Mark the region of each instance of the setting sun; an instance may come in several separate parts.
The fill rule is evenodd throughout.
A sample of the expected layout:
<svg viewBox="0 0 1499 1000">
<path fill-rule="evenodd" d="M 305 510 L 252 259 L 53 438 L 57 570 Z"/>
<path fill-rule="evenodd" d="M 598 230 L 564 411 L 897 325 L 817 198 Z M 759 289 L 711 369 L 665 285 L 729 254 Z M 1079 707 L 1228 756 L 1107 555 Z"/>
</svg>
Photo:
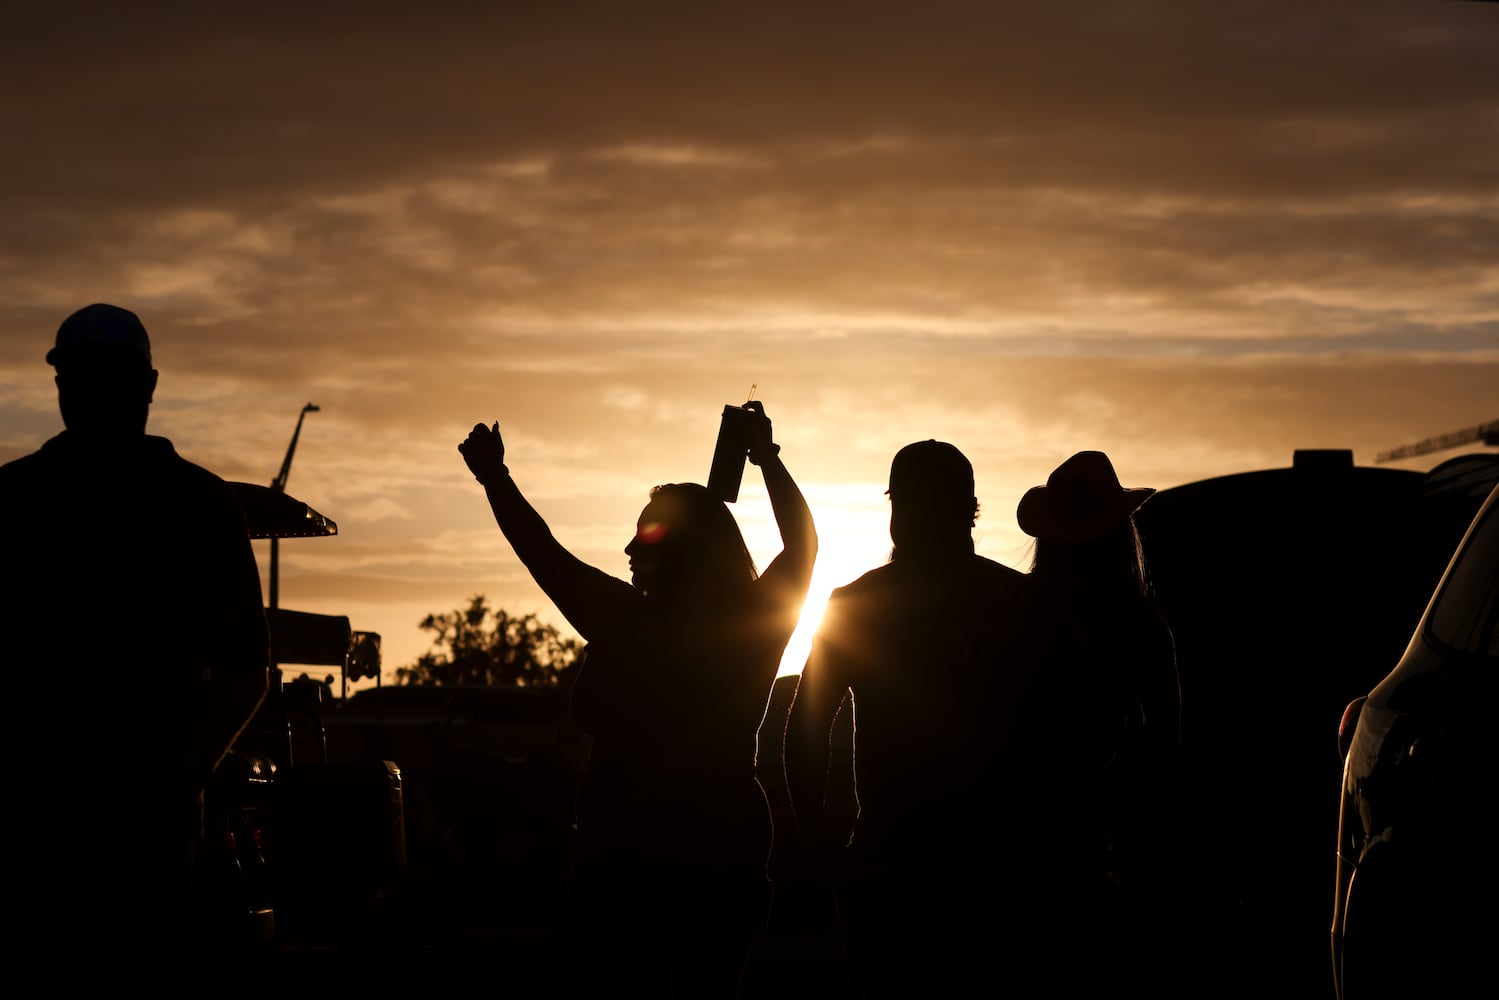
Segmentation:
<svg viewBox="0 0 1499 1000">
<path fill-rule="evenodd" d="M 800 620 L 786 648 L 778 675 L 800 674 L 830 592 L 886 561 L 890 550 L 888 501 L 884 494 L 885 483 L 867 482 L 834 486 L 814 483 L 803 485 L 802 490 L 814 512 L 819 539 L 818 558 Z M 763 570 L 779 549 L 779 541 L 762 485 L 747 486 L 734 512 L 759 567 Z"/>
</svg>

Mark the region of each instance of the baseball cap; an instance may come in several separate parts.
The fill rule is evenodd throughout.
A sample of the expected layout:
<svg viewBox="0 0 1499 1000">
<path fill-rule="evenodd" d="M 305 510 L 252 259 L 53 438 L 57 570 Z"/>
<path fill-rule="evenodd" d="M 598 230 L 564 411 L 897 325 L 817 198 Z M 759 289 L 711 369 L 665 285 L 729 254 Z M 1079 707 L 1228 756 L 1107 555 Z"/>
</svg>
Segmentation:
<svg viewBox="0 0 1499 1000">
<path fill-rule="evenodd" d="M 57 366 L 71 356 L 78 356 L 81 352 L 96 353 L 112 352 L 124 356 L 139 356 L 149 368 L 152 362 L 149 338 L 140 318 L 132 311 L 106 303 L 95 303 L 77 310 L 66 318 L 58 329 L 54 346 L 44 358 L 49 365 Z"/>
<path fill-rule="evenodd" d="M 897 452 L 892 461 L 887 493 L 893 497 L 914 496 L 970 501 L 974 498 L 974 478 L 972 464 L 957 447 L 949 443 L 930 439 L 907 444 Z"/>
</svg>

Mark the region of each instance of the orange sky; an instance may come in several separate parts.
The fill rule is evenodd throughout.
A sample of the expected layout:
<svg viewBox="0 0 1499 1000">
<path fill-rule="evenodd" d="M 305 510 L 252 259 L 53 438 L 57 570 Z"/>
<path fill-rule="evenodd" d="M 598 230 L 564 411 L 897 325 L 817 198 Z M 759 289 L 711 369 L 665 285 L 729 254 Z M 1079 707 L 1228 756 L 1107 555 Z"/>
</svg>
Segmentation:
<svg viewBox="0 0 1499 1000">
<path fill-rule="evenodd" d="M 887 552 L 885 474 L 898 446 L 928 436 L 955 442 L 976 464 L 980 552 L 1023 568 L 1027 550 L 1012 518 L 1020 494 L 1079 448 L 1108 450 L 1126 484 L 1165 487 L 1213 475 L 1288 464 L 1296 447 L 1350 447 L 1361 464 L 1394 445 L 1499 418 L 1499 3 L 1439 0 L 1075 3 L 938 1 L 919 4 L 759 3 L 729 15 L 703 4 L 362 4 L 337 17 L 271 1 L 241 15 L 211 5 L 54 3 L 9 16 L 0 47 L 0 462 L 33 450 L 61 427 L 45 352 L 62 317 L 93 300 L 134 308 L 151 330 L 161 381 L 149 428 L 224 477 L 268 484 L 278 471 L 300 409 L 311 400 L 287 489 L 339 523 L 340 537 L 281 544 L 281 606 L 340 615 L 383 635 L 388 673 L 429 648 L 417 621 L 485 593 L 493 604 L 564 624 L 505 547 L 455 447 L 475 421 L 500 420 L 515 477 L 567 546 L 599 566 L 627 577 L 623 551 L 650 484 L 705 479 L 721 408 L 756 389 L 813 508 L 824 545 L 815 594 L 876 564 Z M 758 474 L 750 468 L 736 513 L 762 566 L 777 548 Z"/>
</svg>

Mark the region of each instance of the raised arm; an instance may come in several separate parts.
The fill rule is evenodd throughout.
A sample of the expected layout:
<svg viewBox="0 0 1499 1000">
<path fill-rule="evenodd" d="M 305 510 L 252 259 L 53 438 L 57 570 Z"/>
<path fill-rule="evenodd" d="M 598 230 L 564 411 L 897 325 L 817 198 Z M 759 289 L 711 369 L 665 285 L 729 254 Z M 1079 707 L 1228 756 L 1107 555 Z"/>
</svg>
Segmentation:
<svg viewBox="0 0 1499 1000">
<path fill-rule="evenodd" d="M 766 587 L 777 595 L 776 600 L 798 614 L 808 591 L 818 551 L 818 537 L 809 507 L 800 489 L 780 458 L 780 446 L 773 443 L 772 423 L 757 400 L 744 405 L 759 416 L 748 452 L 748 460 L 760 468 L 784 547 L 760 576 Z"/>
<path fill-rule="evenodd" d="M 496 421 L 492 428 L 479 422 L 458 448 L 474 477 L 483 485 L 496 523 L 516 554 L 536 582 L 585 640 L 593 640 L 622 621 L 638 596 L 632 587 L 627 583 L 581 561 L 557 541 L 547 524 L 521 493 L 504 462 L 504 444 Z"/>
</svg>

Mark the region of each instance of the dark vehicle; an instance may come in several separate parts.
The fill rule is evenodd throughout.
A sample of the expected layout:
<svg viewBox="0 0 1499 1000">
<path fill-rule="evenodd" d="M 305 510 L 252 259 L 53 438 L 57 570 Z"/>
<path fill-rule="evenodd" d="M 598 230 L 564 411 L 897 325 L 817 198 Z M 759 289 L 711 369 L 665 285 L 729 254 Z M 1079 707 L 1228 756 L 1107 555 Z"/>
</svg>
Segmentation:
<svg viewBox="0 0 1499 1000">
<path fill-rule="evenodd" d="M 282 669 L 287 665 L 334 667 L 341 673 L 345 692 L 349 681 L 380 676 L 379 635 L 352 629 L 347 617 L 286 610 L 273 605 L 266 609 L 273 659 L 268 696 L 210 780 L 204 800 L 204 846 L 199 866 L 192 951 L 201 967 L 195 972 L 222 994 L 231 982 L 246 997 L 307 984 L 312 960 L 362 941 L 374 942 L 395 925 L 406 864 L 403 783 L 400 767 L 388 758 L 330 753 L 327 719 L 339 706 L 330 683 Z M 337 524 L 279 489 L 233 482 L 253 539 L 336 536 Z"/>
<path fill-rule="evenodd" d="M 1493 709 L 1499 685 L 1499 489 L 1489 494 L 1456 550 L 1402 656 L 1383 680 L 1348 705 L 1338 731 L 1338 745 L 1345 758 L 1341 790 L 1331 948 L 1333 979 L 1338 1000 L 1455 995 L 1477 989 L 1493 975 L 1492 950 L 1497 930 L 1494 906 L 1496 880 L 1484 833 L 1493 813 Z"/>
<path fill-rule="evenodd" d="M 379 634 L 352 629 L 348 617 L 288 610 L 274 604 L 266 608 L 274 665 L 267 699 L 213 777 L 205 802 L 205 835 L 195 947 L 206 992 L 244 999 L 334 995 L 394 996 L 461 986 L 503 973 L 506 989 L 537 996 L 556 975 L 557 949 L 567 936 L 560 889 L 570 859 L 574 793 L 588 749 L 586 738 L 569 723 L 566 688 L 516 685 L 382 686 Z M 278 488 L 234 482 L 253 539 L 335 537 L 336 523 Z M 377 684 L 351 693 L 348 683 L 368 678 Z"/>
<path fill-rule="evenodd" d="M 280 471 L 269 486 L 234 482 L 250 536 L 270 543 L 268 621 L 272 659 L 269 696 L 212 777 L 205 799 L 205 846 L 200 869 L 193 950 L 204 994 L 251 1000 L 265 997 L 426 994 L 492 977 L 503 966 L 506 989 L 536 996 L 556 974 L 550 963 L 558 941 L 560 886 L 570 859 L 573 797 L 587 742 L 569 723 L 566 688 L 535 686 L 382 686 L 380 635 L 352 628 L 348 617 L 287 610 L 279 602 L 279 543 L 284 539 L 336 537 L 337 523 L 285 492 L 289 469 L 306 415 L 320 409 L 310 402 L 302 410 Z M 376 684 L 351 693 L 349 683 L 365 679 Z"/>
<path fill-rule="evenodd" d="M 402 774 L 407 862 L 401 884 L 400 925 L 382 939 L 387 969 L 397 948 L 409 953 L 403 960 L 426 993 L 441 983 L 499 982 L 515 996 L 551 994 L 575 918 L 564 912 L 563 884 L 571 861 L 576 790 L 589 752 L 589 739 L 573 725 L 564 686 L 459 684 L 455 685 L 396 685 L 360 690 L 323 715 L 333 761 L 399 760 Z"/>
<path fill-rule="evenodd" d="M 1452 550 L 1499 477 L 1499 455 L 1478 453 L 1451 458 L 1426 472 L 1354 464 L 1350 450 L 1299 450 L 1290 467 L 1256 470 L 1197 481 L 1158 491 L 1137 513 L 1153 587 L 1175 634 L 1182 691 L 1184 772 L 1181 783 L 1176 898 L 1182 956 L 1212 978 L 1214 996 L 1331 996 L 1327 956 L 1329 845 L 1339 821 L 1331 793 L 1340 779 L 1341 764 L 1331 732 L 1350 700 L 1371 690 L 1402 653 Z"/>
</svg>

